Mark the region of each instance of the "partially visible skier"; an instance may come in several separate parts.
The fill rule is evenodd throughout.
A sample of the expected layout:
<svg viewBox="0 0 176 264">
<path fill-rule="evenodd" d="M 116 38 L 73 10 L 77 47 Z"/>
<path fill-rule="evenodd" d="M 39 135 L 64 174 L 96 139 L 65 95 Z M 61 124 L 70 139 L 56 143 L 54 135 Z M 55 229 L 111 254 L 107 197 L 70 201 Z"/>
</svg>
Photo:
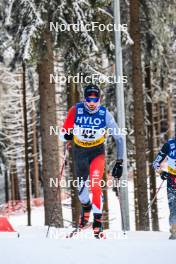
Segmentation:
<svg viewBox="0 0 176 264">
<path fill-rule="evenodd" d="M 78 195 L 82 208 L 79 224 L 80 227 L 84 227 L 88 221 L 91 209 L 93 209 L 93 223 L 94 237 L 99 238 L 103 236 L 102 215 L 103 199 L 101 187 L 101 181 L 103 176 L 105 164 L 105 147 L 104 149 L 105 134 L 101 132 L 108 128 L 110 129 L 116 142 L 117 154 L 117 159 L 114 167 L 112 173 L 113 176 L 119 179 L 122 175 L 123 167 L 123 137 L 120 135 L 119 128 L 112 115 L 104 106 L 100 105 L 100 90 L 98 86 L 90 84 L 84 88 L 84 101 L 77 104 L 71 107 L 64 123 L 63 128 L 65 130 L 64 137 L 67 140 L 73 140 L 74 143 L 72 148 L 74 157 L 75 169 L 75 174 L 79 180 Z M 89 193 L 89 189 L 86 183 L 89 178 L 90 182 L 90 186 L 92 193 L 92 201 L 90 200 Z"/>
<path fill-rule="evenodd" d="M 161 179 L 163 180 L 167 180 L 167 190 L 168 202 L 170 213 L 169 219 L 171 236 L 170 234 L 169 240 L 170 239 L 176 239 L 176 140 L 174 139 L 169 139 L 162 147 L 153 163 L 153 166 L 156 172 L 161 170 L 161 164 L 165 159 L 166 163 L 166 171 L 162 171 L 161 175 Z"/>
</svg>

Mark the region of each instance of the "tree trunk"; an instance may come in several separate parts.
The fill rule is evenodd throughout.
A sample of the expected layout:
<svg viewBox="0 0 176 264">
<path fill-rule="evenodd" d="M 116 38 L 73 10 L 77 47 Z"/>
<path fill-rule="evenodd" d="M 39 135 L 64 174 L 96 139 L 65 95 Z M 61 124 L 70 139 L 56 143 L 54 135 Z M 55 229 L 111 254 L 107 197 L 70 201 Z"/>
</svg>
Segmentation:
<svg viewBox="0 0 176 264">
<path fill-rule="evenodd" d="M 6 168 L 7 164 L 6 166 L 6 161 L 3 154 L 2 156 L 1 154 L 1 158 L 4 165 L 4 186 L 5 200 L 6 204 L 9 200 L 9 181 L 7 167 Z"/>
<path fill-rule="evenodd" d="M 79 199 L 78 197 L 77 188 L 72 185 L 71 186 L 71 197 L 72 215 L 72 224 L 73 226 L 77 226 L 79 221 L 80 212 L 81 208 Z M 69 108 L 79 101 L 79 95 L 78 91 L 77 86 L 75 83 L 71 82 L 72 83 L 67 84 L 67 90 L 68 108 Z M 74 158 L 73 155 L 70 155 L 69 158 L 69 165 L 70 175 L 70 179 L 75 180 L 77 176 L 74 173 L 74 161 L 73 163 Z"/>
<path fill-rule="evenodd" d="M 40 193 L 39 186 L 39 170 L 38 161 L 37 144 L 37 138 L 36 127 L 35 110 L 35 106 L 33 101 L 32 103 L 32 123 L 33 133 L 32 138 L 33 136 L 32 146 L 33 162 L 34 166 L 33 171 L 33 175 L 34 191 L 34 196 L 35 198 L 39 197 Z"/>
<path fill-rule="evenodd" d="M 56 180 L 59 174 L 58 144 L 58 138 L 55 134 L 50 135 L 50 126 L 55 126 L 57 122 L 56 121 L 56 113 L 55 90 L 55 85 L 49 81 L 49 76 L 54 72 L 53 53 L 52 37 L 50 32 L 46 29 L 43 33 L 43 43 L 45 43 L 43 55 L 38 66 L 39 82 L 40 104 L 41 135 L 42 141 L 42 168 L 44 188 L 44 196 L 45 218 L 45 224 L 48 225 L 48 224 L 53 225 L 57 227 L 63 227 L 63 222 L 61 200 L 60 185 L 57 189 L 55 186 L 50 186 L 50 178 L 53 178 L 54 182 Z"/>
<path fill-rule="evenodd" d="M 149 99 L 147 101 L 147 108 L 148 118 L 150 123 L 148 126 L 148 141 L 149 155 L 148 160 L 149 158 L 149 165 L 150 193 L 150 202 L 151 202 L 156 194 L 156 178 L 154 170 L 152 167 L 152 163 L 153 163 L 155 157 L 154 148 L 154 130 L 153 113 L 152 94 L 151 75 L 151 69 L 150 60 L 145 66 L 145 85 L 147 90 L 147 94 Z M 153 231 L 159 231 L 159 223 L 158 214 L 157 199 L 156 199 L 151 208 L 151 212 L 152 228 Z"/>
<path fill-rule="evenodd" d="M 20 194 L 18 180 L 16 168 L 16 166 L 15 161 L 11 166 L 10 176 L 11 182 L 11 200 L 15 202 L 15 201 L 20 200 Z"/>
<path fill-rule="evenodd" d="M 4 184 L 5 198 L 5 199 L 6 204 L 9 200 L 9 188 L 8 175 L 7 168 L 5 168 L 4 176 L 4 180 L 5 184 Z"/>
<path fill-rule="evenodd" d="M 146 164 L 146 155 L 145 132 L 144 106 L 143 82 L 141 64 L 141 53 L 140 40 L 141 42 L 140 33 L 139 8 L 139 0 L 130 0 L 130 26 L 131 36 L 135 44 L 132 47 L 132 80 L 133 86 L 134 108 L 134 121 L 136 156 L 137 182 L 136 180 L 137 186 L 134 187 L 138 189 L 137 196 L 137 200 L 139 212 L 139 226 L 136 228 L 139 230 L 149 230 L 149 216 L 144 214 L 147 210 L 148 206 L 147 181 Z"/>
<path fill-rule="evenodd" d="M 173 121 L 174 123 L 173 119 L 172 106 L 172 100 L 170 95 L 169 93 L 167 100 L 167 112 L 168 128 L 168 134 L 167 132 L 168 139 L 176 136 L 174 134 L 174 130 Z"/>
<path fill-rule="evenodd" d="M 25 163 L 25 172 L 26 186 L 26 190 L 27 208 L 27 220 L 29 227 L 31 224 L 31 203 L 30 205 L 31 195 L 30 177 L 29 164 L 29 150 L 28 145 L 29 147 L 28 140 L 28 127 L 27 112 L 26 95 L 26 67 L 24 62 L 22 63 L 23 73 L 23 110 L 24 128 L 24 145 Z"/>
</svg>

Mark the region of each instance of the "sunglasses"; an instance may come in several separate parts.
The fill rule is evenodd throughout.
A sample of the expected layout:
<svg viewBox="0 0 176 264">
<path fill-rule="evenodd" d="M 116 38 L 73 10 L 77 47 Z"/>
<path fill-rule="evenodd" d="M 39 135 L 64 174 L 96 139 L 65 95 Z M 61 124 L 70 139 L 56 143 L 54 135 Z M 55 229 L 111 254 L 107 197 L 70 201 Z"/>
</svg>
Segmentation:
<svg viewBox="0 0 176 264">
<path fill-rule="evenodd" d="M 89 97 L 87 97 L 85 98 L 86 102 L 90 103 L 91 102 L 97 103 L 99 100 L 99 98 L 97 97 L 93 98 Z"/>
</svg>

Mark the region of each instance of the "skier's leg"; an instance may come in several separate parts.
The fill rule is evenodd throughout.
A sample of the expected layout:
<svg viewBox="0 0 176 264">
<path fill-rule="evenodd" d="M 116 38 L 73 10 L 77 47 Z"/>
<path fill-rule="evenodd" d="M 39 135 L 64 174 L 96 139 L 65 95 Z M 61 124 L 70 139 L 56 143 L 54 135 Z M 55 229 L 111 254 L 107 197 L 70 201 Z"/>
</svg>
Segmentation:
<svg viewBox="0 0 176 264">
<path fill-rule="evenodd" d="M 81 210 L 81 214 L 79 222 L 80 227 L 81 226 L 83 226 L 88 222 L 92 205 L 90 200 L 88 186 L 87 188 L 86 182 L 88 178 L 89 172 L 89 164 L 88 157 L 85 157 L 82 152 L 79 148 L 75 147 L 74 150 L 74 164 L 75 174 L 77 178 L 77 185 L 78 197 L 81 203 L 82 208 Z"/>
<path fill-rule="evenodd" d="M 169 223 L 171 227 L 170 231 L 171 233 L 170 239 L 176 239 L 176 192 L 173 191 L 168 189 L 167 193 L 168 195 L 168 202 L 170 213 L 169 219 Z"/>
<path fill-rule="evenodd" d="M 89 195 L 89 191 L 86 183 L 87 183 L 89 172 L 89 166 L 88 162 L 85 161 L 87 160 L 80 160 L 75 162 L 76 172 L 77 180 L 77 184 L 78 196 L 81 203 L 82 204 L 87 204 L 90 200 Z"/>
<path fill-rule="evenodd" d="M 105 156 L 106 155 L 103 154 L 99 155 L 91 161 L 90 168 L 90 183 L 92 194 L 92 202 L 94 218 L 93 226 L 94 232 L 95 237 L 99 238 L 99 235 L 102 231 L 102 213 L 103 203 L 102 198 L 101 181 L 103 177 L 105 162 Z"/>
<path fill-rule="evenodd" d="M 101 181 L 103 177 L 105 162 L 105 156 L 106 155 L 103 154 L 99 155 L 91 161 L 90 166 L 90 184 L 92 193 L 92 197 L 93 213 L 95 213 L 102 214 L 102 206 L 103 208 L 102 198 Z"/>
</svg>

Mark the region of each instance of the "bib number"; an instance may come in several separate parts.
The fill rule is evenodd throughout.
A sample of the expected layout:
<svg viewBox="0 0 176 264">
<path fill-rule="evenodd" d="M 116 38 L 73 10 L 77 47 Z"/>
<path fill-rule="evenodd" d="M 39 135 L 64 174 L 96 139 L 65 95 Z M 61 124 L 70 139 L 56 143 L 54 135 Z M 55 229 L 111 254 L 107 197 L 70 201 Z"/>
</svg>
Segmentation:
<svg viewBox="0 0 176 264">
<path fill-rule="evenodd" d="M 95 137 L 96 131 L 94 130 L 90 130 L 90 131 L 86 129 L 83 129 L 82 132 L 82 134 L 81 134 L 83 138 L 88 139 L 95 139 Z"/>
</svg>

